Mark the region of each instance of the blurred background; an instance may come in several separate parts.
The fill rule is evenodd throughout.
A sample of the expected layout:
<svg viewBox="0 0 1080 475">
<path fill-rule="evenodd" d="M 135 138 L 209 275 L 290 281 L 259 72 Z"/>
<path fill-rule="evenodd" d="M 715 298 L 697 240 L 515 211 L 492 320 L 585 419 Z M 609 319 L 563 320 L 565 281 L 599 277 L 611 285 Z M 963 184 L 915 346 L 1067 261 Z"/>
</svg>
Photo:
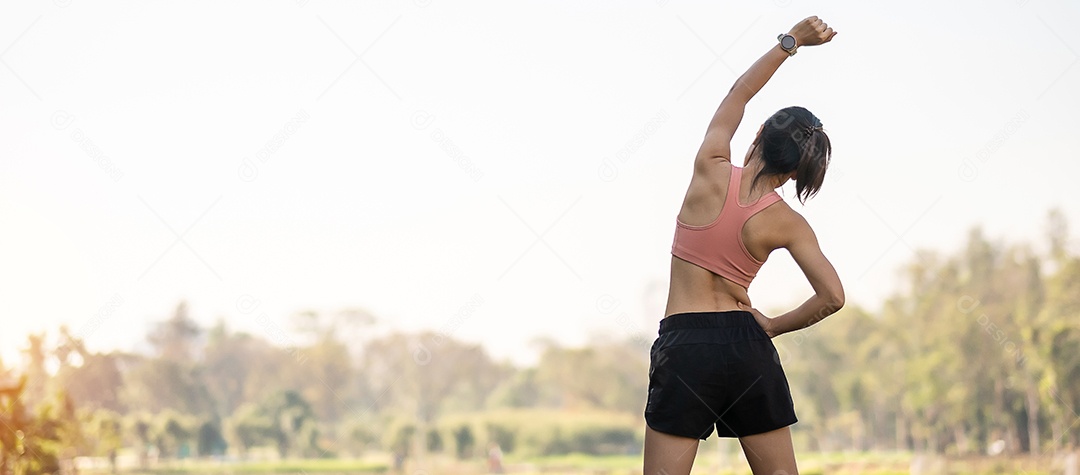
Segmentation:
<svg viewBox="0 0 1080 475">
<path fill-rule="evenodd" d="M 379 1 L 161 2 L 55 0 L 0 4 L 0 472 L 181 473 L 279 472 L 522 473 L 639 473 L 649 349 L 664 311 L 674 223 L 706 125 L 734 80 L 800 19 L 817 14 L 839 32 L 832 44 L 799 49 L 750 104 L 731 148 L 739 165 L 758 125 L 779 108 L 801 104 L 821 118 L 835 148 L 825 187 L 803 207 L 785 187 L 784 199 L 807 218 L 846 286 L 847 307 L 813 328 L 774 339 L 790 382 L 799 420 L 792 430 L 802 469 L 809 473 L 1076 473 L 1080 425 L 1080 208 L 1077 120 L 1080 5 L 1056 0 L 873 3 L 849 1 L 700 2 L 677 0 L 614 2 Z M 748 291 L 756 307 L 773 316 L 799 305 L 813 292 L 787 252 L 776 252 Z M 697 472 L 750 473 L 735 440 L 703 442 Z"/>
</svg>

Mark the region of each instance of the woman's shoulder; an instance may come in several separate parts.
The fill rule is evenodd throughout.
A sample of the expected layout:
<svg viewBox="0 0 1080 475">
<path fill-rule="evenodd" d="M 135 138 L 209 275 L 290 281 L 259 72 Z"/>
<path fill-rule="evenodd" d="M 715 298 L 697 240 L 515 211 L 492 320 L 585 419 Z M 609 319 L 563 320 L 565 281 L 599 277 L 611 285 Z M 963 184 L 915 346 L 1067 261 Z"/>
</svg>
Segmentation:
<svg viewBox="0 0 1080 475">
<path fill-rule="evenodd" d="M 725 158 L 715 158 L 696 162 L 690 186 L 693 193 L 700 197 L 718 195 L 722 196 L 726 195 L 731 176 L 735 167 L 730 161 Z"/>
<path fill-rule="evenodd" d="M 782 197 L 763 210 L 771 213 L 771 221 L 784 226 L 799 225 L 803 223 L 807 223 L 805 219 L 799 212 L 794 209 Z M 772 193 L 776 193 L 774 190 Z"/>
<path fill-rule="evenodd" d="M 767 206 L 758 213 L 763 219 L 758 221 L 765 223 L 771 232 L 769 233 L 778 237 L 783 236 L 789 236 L 809 229 L 809 224 L 805 218 L 797 211 L 790 206 L 786 201 L 781 198 Z"/>
<path fill-rule="evenodd" d="M 735 166 L 727 157 L 715 157 L 714 158 L 696 159 L 694 165 L 694 170 L 695 174 L 715 175 L 717 173 L 730 171 Z"/>
</svg>

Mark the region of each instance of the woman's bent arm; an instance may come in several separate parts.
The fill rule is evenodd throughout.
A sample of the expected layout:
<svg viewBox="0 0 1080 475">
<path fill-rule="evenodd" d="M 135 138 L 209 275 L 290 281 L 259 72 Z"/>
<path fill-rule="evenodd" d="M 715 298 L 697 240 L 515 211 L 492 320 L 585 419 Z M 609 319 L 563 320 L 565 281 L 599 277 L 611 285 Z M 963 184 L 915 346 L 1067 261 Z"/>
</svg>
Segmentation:
<svg viewBox="0 0 1080 475">
<path fill-rule="evenodd" d="M 839 310 L 843 305 L 843 297 L 837 300 L 827 299 L 815 294 L 797 308 L 786 313 L 771 319 L 771 325 L 766 331 L 772 336 L 802 329 L 810 326 Z"/>
<path fill-rule="evenodd" d="M 792 219 L 784 226 L 788 242 L 784 245 L 802 270 L 816 294 L 795 309 L 773 318 L 765 317 L 755 310 L 751 309 L 770 337 L 805 328 L 814 324 L 842 308 L 845 302 L 845 296 L 842 284 L 835 269 L 821 251 L 815 234 L 803 217 L 797 213 L 791 212 Z"/>
</svg>

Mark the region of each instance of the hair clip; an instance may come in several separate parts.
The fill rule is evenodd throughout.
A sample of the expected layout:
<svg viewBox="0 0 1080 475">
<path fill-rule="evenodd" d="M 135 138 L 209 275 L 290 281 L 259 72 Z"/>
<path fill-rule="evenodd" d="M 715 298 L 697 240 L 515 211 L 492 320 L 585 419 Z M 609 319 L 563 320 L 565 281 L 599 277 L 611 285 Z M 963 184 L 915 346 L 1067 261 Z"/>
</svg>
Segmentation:
<svg viewBox="0 0 1080 475">
<path fill-rule="evenodd" d="M 820 125 L 814 125 L 810 126 L 805 129 L 805 135 L 808 137 L 812 135 L 814 131 L 821 131 L 822 129 L 822 125 L 818 124 Z"/>
</svg>

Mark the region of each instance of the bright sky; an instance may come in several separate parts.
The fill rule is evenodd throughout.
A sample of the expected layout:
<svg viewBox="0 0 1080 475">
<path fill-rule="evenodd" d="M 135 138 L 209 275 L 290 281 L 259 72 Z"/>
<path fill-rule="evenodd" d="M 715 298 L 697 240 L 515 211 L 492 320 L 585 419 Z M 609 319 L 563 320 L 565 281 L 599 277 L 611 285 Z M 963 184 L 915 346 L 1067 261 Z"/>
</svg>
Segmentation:
<svg viewBox="0 0 1080 475">
<path fill-rule="evenodd" d="M 839 32 L 832 44 L 800 50 L 751 103 L 732 148 L 742 157 L 757 126 L 774 110 L 801 104 L 821 117 L 834 145 L 833 164 L 821 194 L 802 208 L 786 188 L 785 198 L 808 219 L 845 283 L 849 303 L 875 308 L 897 287 L 896 272 L 920 248 L 955 250 L 972 226 L 982 225 L 991 236 L 1041 243 L 1046 212 L 1056 205 L 1080 228 L 1078 140 L 1080 19 L 1075 1 L 868 2 L 694 2 L 678 0 L 615 2 L 396 1 L 165 2 L 58 0 L 50 2 L 5 2 L 0 9 L 0 352 L 9 365 L 30 332 L 68 324 L 96 349 L 141 347 L 150 323 L 167 317 L 182 298 L 189 301 L 192 316 L 207 326 L 222 316 L 233 326 L 280 342 L 291 314 L 306 309 L 367 308 L 382 320 L 381 329 L 434 329 L 467 341 L 482 342 L 496 357 L 529 363 L 537 336 L 577 345 L 596 335 L 653 334 L 663 311 L 674 221 L 706 123 L 735 78 L 804 16 L 819 15 Z M 786 252 L 776 252 L 749 290 L 756 306 L 771 312 L 786 310 L 810 296 L 810 288 Z"/>
</svg>

